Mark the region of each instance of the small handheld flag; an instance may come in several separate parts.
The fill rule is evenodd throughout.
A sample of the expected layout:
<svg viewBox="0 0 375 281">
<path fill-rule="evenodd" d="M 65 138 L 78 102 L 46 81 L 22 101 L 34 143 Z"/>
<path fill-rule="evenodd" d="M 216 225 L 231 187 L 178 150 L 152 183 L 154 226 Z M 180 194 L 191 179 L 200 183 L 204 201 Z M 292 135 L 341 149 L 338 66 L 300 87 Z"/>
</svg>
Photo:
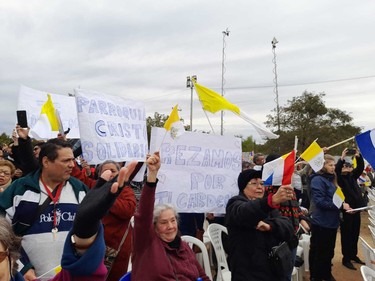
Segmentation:
<svg viewBox="0 0 375 281">
<path fill-rule="evenodd" d="M 318 144 L 315 140 L 299 157 L 303 159 L 309 163 L 312 169 L 316 172 L 322 169 L 324 164 L 324 154 L 323 150 Z"/>
<path fill-rule="evenodd" d="M 278 158 L 263 165 L 262 175 L 262 179 L 265 185 L 276 185 L 274 186 L 282 185 L 286 185 L 291 184 L 291 181 L 294 170 L 295 150 L 292 150 L 291 152 L 284 155 Z"/>
<path fill-rule="evenodd" d="M 176 105 L 173 109 L 169 117 L 166 121 L 164 125 L 164 127 L 167 131 L 171 131 L 170 132 L 172 139 L 174 139 L 182 135 L 185 131 L 185 129 L 182 123 L 178 114 L 178 105 Z"/>
</svg>

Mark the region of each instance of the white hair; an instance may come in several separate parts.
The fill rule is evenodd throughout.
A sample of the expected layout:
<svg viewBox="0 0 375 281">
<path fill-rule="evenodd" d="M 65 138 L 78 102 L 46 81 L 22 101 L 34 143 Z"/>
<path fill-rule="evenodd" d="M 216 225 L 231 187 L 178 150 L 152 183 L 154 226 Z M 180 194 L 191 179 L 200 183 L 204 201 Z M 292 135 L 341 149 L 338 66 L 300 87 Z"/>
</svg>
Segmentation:
<svg viewBox="0 0 375 281">
<path fill-rule="evenodd" d="M 159 218 L 161 213 L 164 211 L 168 210 L 172 210 L 173 211 L 177 221 L 179 221 L 179 216 L 174 206 L 174 205 L 166 203 L 164 204 L 159 204 L 154 207 L 153 216 L 153 223 L 156 224 Z"/>
</svg>

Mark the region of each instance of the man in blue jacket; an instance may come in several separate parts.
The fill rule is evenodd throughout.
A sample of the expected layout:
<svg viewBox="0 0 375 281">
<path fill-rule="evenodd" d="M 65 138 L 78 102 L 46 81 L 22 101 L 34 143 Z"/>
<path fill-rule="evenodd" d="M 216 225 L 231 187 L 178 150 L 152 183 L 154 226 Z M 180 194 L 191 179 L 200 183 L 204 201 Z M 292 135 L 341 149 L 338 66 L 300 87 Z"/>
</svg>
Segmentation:
<svg viewBox="0 0 375 281">
<path fill-rule="evenodd" d="M 32 280 L 59 265 L 66 237 L 73 224 L 77 209 L 88 189 L 83 183 L 70 176 L 75 161 L 72 148 L 68 142 L 60 139 L 51 139 L 42 148 L 39 155 L 39 161 L 40 169 L 12 183 L 0 196 L 0 213 L 10 221 L 16 234 L 23 237 L 22 242 L 22 256 L 20 260 L 23 266 L 21 272 L 26 280 Z"/>
</svg>

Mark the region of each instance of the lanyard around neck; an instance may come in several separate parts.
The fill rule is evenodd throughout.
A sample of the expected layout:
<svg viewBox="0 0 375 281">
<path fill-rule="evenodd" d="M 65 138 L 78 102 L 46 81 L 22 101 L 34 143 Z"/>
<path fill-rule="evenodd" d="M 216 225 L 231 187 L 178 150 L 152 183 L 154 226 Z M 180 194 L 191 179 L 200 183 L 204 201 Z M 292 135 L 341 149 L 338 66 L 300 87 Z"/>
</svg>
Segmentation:
<svg viewBox="0 0 375 281">
<path fill-rule="evenodd" d="M 56 187 L 57 191 L 52 193 L 48 187 L 40 177 L 40 179 L 48 195 L 51 199 L 54 204 L 54 216 L 53 229 L 56 229 L 57 227 L 57 216 L 56 205 L 60 198 L 62 190 L 63 184 L 65 182 L 62 182 Z M 56 194 L 54 195 L 53 193 L 54 193 Z"/>
</svg>

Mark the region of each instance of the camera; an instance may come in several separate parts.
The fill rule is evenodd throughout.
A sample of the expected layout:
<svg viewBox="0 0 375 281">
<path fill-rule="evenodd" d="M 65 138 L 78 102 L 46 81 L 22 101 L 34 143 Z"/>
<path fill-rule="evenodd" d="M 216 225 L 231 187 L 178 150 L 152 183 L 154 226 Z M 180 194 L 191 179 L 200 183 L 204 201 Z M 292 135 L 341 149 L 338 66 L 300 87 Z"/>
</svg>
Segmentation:
<svg viewBox="0 0 375 281">
<path fill-rule="evenodd" d="M 348 148 L 347 151 L 347 153 L 345 154 L 350 155 L 354 155 L 356 153 L 356 149 Z"/>
</svg>

